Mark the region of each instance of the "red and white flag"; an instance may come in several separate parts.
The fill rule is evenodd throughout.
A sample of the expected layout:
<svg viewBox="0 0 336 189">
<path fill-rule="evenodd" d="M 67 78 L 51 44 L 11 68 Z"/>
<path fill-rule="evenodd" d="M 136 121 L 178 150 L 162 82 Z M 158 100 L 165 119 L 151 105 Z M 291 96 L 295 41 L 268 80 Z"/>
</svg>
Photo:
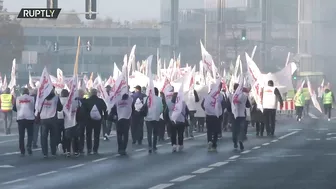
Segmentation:
<svg viewBox="0 0 336 189">
<path fill-rule="evenodd" d="M 39 85 L 36 99 L 35 110 L 36 110 L 35 113 L 37 116 L 37 113 L 41 110 L 42 104 L 45 99 L 50 93 L 53 89 L 53 85 L 49 74 L 46 68 L 46 66 L 43 70 L 39 83 Z"/>
<path fill-rule="evenodd" d="M 181 85 L 176 98 L 176 101 L 173 108 L 171 119 L 173 122 L 174 120 L 175 124 L 178 118 L 181 114 L 183 111 L 184 94 L 183 89 L 184 87 L 182 82 L 182 85 Z"/>
<path fill-rule="evenodd" d="M 77 105 L 76 100 L 78 88 L 78 79 L 77 75 L 74 75 L 72 79 L 70 80 L 69 85 L 70 89 L 69 92 L 69 96 L 66 101 L 66 102 L 63 107 L 63 111 L 65 114 L 64 120 L 64 124 L 65 128 L 69 128 L 75 126 L 76 124 L 76 115 L 78 103 Z"/>
</svg>

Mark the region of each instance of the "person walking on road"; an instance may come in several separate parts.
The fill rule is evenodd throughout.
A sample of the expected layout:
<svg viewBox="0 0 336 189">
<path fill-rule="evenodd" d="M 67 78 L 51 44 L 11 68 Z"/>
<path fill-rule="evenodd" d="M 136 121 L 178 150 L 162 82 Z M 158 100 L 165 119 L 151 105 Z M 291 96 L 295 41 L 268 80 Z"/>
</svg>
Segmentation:
<svg viewBox="0 0 336 189">
<path fill-rule="evenodd" d="M 29 90 L 26 88 L 24 88 L 21 96 L 18 97 L 13 107 L 13 111 L 17 112 L 17 119 L 19 135 L 19 147 L 21 154 L 21 156 L 24 156 L 26 152 L 25 148 L 25 144 L 24 140 L 25 136 L 25 131 L 27 131 L 27 137 L 28 135 L 27 144 L 27 151 L 29 155 L 32 155 L 32 144 L 34 128 L 34 123 L 35 117 L 34 113 L 35 107 L 35 102 L 34 97 L 30 96 L 29 94 Z"/>
<path fill-rule="evenodd" d="M 143 131 L 144 123 L 144 116 L 141 115 L 138 111 L 134 111 L 132 115 L 131 124 L 131 130 L 132 140 L 132 144 L 134 144 L 138 143 L 138 145 L 142 145 L 143 135 L 144 129 Z M 144 98 L 147 96 L 140 90 L 142 90 L 140 86 L 139 85 L 135 87 L 135 91 L 133 95 L 132 94 L 133 102 L 134 107 L 138 98 L 143 105 L 144 103 Z"/>
<path fill-rule="evenodd" d="M 38 148 L 37 141 L 38 143 L 38 138 L 41 125 L 39 124 L 41 123 L 38 123 L 34 122 L 33 131 L 33 136 L 32 147 L 33 149 L 37 149 Z M 37 90 L 38 89 L 31 89 L 30 91 L 30 95 L 33 97 L 35 102 L 36 102 Z"/>
<path fill-rule="evenodd" d="M 300 122 L 302 118 L 303 111 L 305 104 L 305 96 L 302 90 L 303 89 L 299 89 L 295 96 L 294 97 L 294 101 L 296 112 L 297 117 L 297 121 L 299 121 Z"/>
<path fill-rule="evenodd" d="M 207 138 L 208 144 L 208 150 L 211 151 L 217 151 L 217 145 L 218 137 L 221 132 L 221 115 L 223 114 L 223 110 L 226 105 L 224 100 L 223 95 L 220 94 L 220 86 L 216 84 L 211 84 L 209 93 L 203 100 L 201 104 L 202 108 L 205 112 L 206 116 Z"/>
<path fill-rule="evenodd" d="M 0 107 L 3 114 L 4 121 L 5 125 L 5 127 L 4 127 L 6 135 L 7 135 L 11 134 L 12 116 L 13 118 L 12 112 L 13 104 L 15 103 L 15 99 L 13 95 L 11 94 L 10 93 L 10 89 L 8 88 L 7 87 L 3 94 L 0 95 Z"/>
<path fill-rule="evenodd" d="M 283 100 L 279 91 L 278 88 L 274 87 L 274 82 L 271 80 L 268 81 L 268 86 L 264 86 L 262 93 L 262 98 L 263 114 L 265 118 L 265 124 L 268 137 L 269 136 L 274 136 L 275 130 L 275 126 L 276 110 L 278 105 L 278 101 L 280 103 L 280 107 L 282 110 L 283 104 Z"/>
<path fill-rule="evenodd" d="M 52 156 L 56 156 L 56 147 L 57 147 L 59 127 L 57 123 L 57 111 L 62 111 L 63 107 L 59 98 L 55 93 L 55 88 L 53 88 L 49 95 L 44 99 L 40 99 L 43 100 L 41 109 L 38 111 L 40 111 L 41 127 L 41 140 L 42 152 L 45 158 L 49 157 L 48 156 L 48 137 L 50 133 L 50 147 Z"/>
<path fill-rule="evenodd" d="M 156 147 L 158 139 L 159 125 L 160 116 L 163 111 L 163 105 L 161 97 L 158 96 L 159 92 L 157 88 L 155 86 L 154 91 L 155 95 L 150 104 L 150 100 L 145 99 L 147 100 L 144 101 L 148 103 L 144 105 L 148 107 L 148 110 L 147 115 L 144 119 L 146 123 L 147 128 L 148 150 L 149 153 L 152 153 L 152 151 L 156 152 L 157 151 L 157 147 Z M 149 98 L 151 97 L 147 97 L 145 98 Z"/>
<path fill-rule="evenodd" d="M 331 110 L 333 105 L 332 105 L 335 101 L 335 99 L 333 93 L 330 89 L 326 88 L 322 96 L 322 100 L 324 107 L 324 112 L 327 117 L 328 117 L 328 121 L 332 120 L 331 119 Z"/>
<path fill-rule="evenodd" d="M 111 113 L 115 118 L 116 116 L 117 123 L 116 127 L 117 133 L 118 153 L 121 155 L 126 155 L 127 143 L 128 145 L 129 130 L 131 122 L 131 117 L 133 109 L 132 104 L 133 106 L 133 99 L 128 95 L 130 94 L 122 94 L 122 99 L 115 103 L 117 104 L 112 108 Z"/>
</svg>

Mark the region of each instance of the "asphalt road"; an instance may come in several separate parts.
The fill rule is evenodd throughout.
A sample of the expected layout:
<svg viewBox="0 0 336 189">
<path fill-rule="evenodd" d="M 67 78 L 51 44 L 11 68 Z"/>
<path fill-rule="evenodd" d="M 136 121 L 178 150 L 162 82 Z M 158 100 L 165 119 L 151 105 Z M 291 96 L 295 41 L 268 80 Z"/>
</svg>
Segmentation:
<svg viewBox="0 0 336 189">
<path fill-rule="evenodd" d="M 195 133 L 195 139 L 186 139 L 184 151 L 177 153 L 171 153 L 171 147 L 168 140 L 160 144 L 157 154 L 148 154 L 145 142 L 142 146 L 129 144 L 129 156 L 121 157 L 116 154 L 117 149 L 115 136 L 109 142 L 101 141 L 100 154 L 75 158 L 67 158 L 60 156 L 55 158 L 43 159 L 40 151 L 35 151 L 33 156 L 21 157 L 14 150 L 18 148 L 17 141 L 9 141 L 17 139 L 17 136 L 0 136 L 0 189 L 7 189 L 94 189 L 160 189 L 167 188 L 196 189 L 200 188 L 219 189 L 228 188 L 233 189 L 270 188 L 275 189 L 279 188 L 298 189 L 332 189 L 336 188 L 332 178 L 336 176 L 333 165 L 336 159 L 336 150 L 334 146 L 336 139 L 336 130 L 335 123 L 316 119 L 305 119 L 300 123 L 289 121 L 279 121 L 276 133 L 276 137 L 272 138 L 265 137 L 261 138 L 256 137 L 254 131 L 250 130 L 244 152 L 234 151 L 231 139 L 231 133 L 225 133 L 218 147 L 218 153 L 208 153 L 206 147 L 206 137 L 204 133 Z"/>
</svg>

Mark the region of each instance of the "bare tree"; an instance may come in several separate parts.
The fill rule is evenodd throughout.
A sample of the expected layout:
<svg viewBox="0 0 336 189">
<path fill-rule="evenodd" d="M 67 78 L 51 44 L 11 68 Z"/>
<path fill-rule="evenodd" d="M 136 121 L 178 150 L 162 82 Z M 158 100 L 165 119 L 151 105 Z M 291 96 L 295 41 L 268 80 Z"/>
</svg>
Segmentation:
<svg viewBox="0 0 336 189">
<path fill-rule="evenodd" d="M 74 14 L 70 14 L 66 16 L 66 23 L 69 24 L 78 24 L 76 25 L 82 24 L 82 22 L 78 15 Z M 70 12 L 75 12 L 75 10 L 71 10 Z"/>
</svg>

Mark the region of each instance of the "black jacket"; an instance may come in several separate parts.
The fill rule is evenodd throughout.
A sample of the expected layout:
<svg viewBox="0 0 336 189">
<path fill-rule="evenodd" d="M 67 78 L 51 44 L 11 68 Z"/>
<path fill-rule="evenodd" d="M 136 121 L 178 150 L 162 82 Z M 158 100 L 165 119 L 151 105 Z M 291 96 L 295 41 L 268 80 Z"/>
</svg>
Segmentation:
<svg viewBox="0 0 336 189">
<path fill-rule="evenodd" d="M 91 97 L 81 102 L 83 102 L 82 106 L 83 110 L 83 112 L 84 116 L 86 113 L 86 117 L 90 120 L 90 113 L 94 105 L 96 105 L 99 112 L 100 112 L 101 116 L 104 120 L 106 120 L 108 115 L 107 114 L 107 107 L 105 101 L 103 99 L 99 98 L 96 96 L 91 96 Z"/>
</svg>

